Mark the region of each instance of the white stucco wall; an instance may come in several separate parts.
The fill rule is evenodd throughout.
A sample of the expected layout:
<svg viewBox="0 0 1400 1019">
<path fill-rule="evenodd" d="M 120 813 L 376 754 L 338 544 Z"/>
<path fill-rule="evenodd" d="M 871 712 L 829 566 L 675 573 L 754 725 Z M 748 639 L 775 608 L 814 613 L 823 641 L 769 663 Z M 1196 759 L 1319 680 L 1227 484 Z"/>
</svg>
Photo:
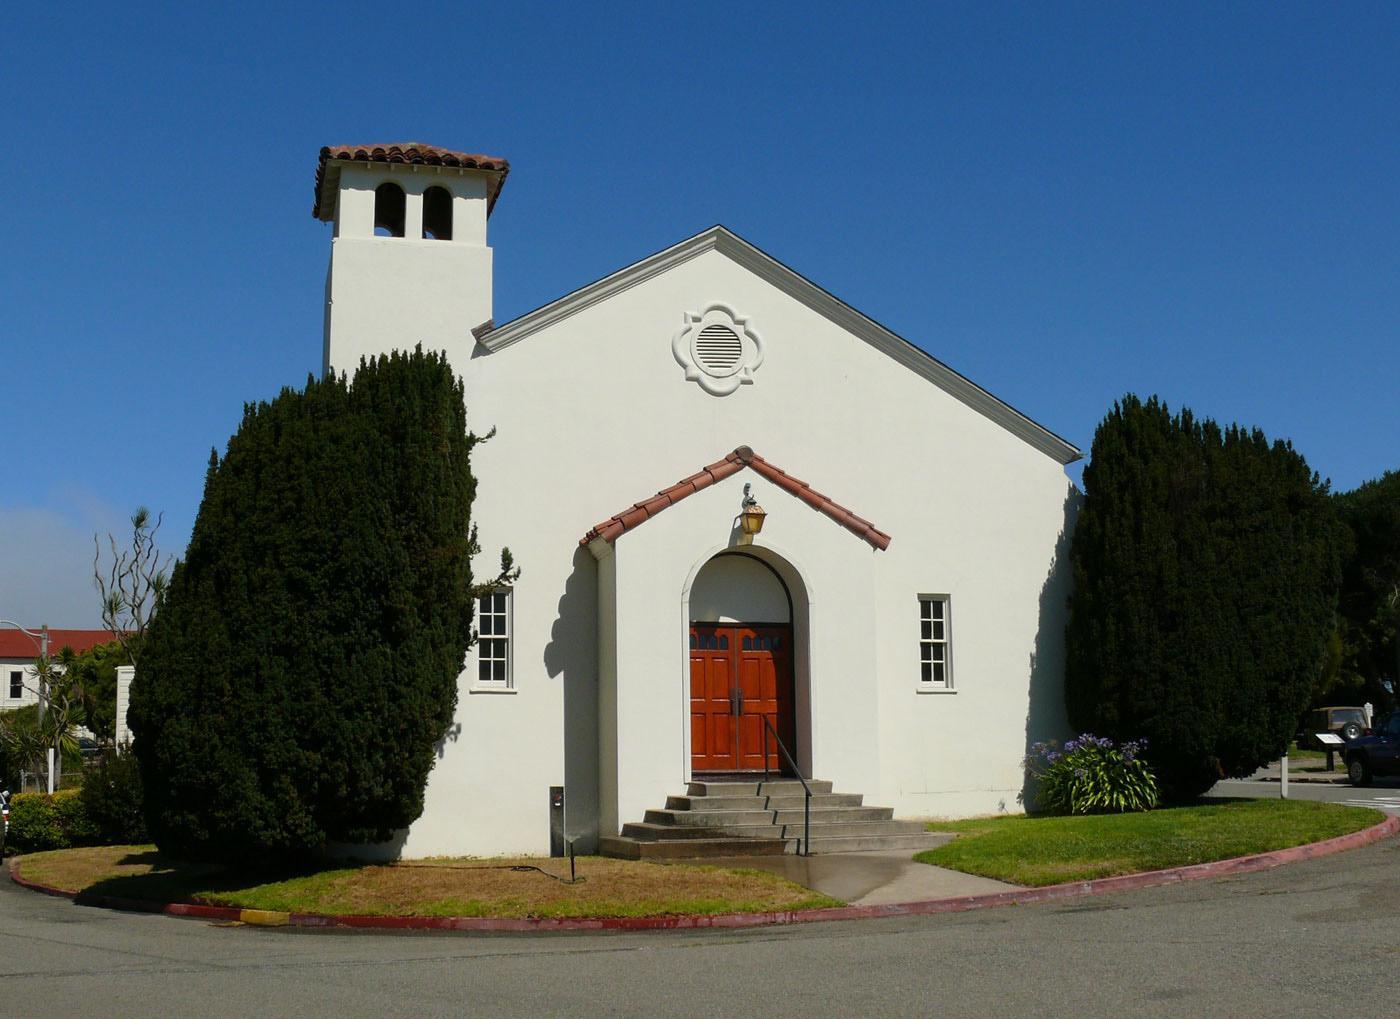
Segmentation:
<svg viewBox="0 0 1400 1019">
<path fill-rule="evenodd" d="M 479 485 L 474 513 L 485 551 L 479 572 L 490 572 L 501 544 L 510 545 L 524 573 L 514 593 L 514 692 L 473 693 L 474 661 L 463 675 L 458 723 L 429 782 L 425 814 L 408 833 L 404 854 L 547 852 L 549 787 L 566 785 L 566 823 L 574 834 L 611 833 L 685 787 L 688 766 L 686 628 L 693 581 L 710 556 L 727 546 L 746 480 L 770 515 L 757 543 L 799 573 L 808 603 L 794 621 L 798 648 L 798 758 L 815 775 L 908 817 L 1019 810 L 1020 766 L 1028 739 L 1059 732 L 1064 570 L 1052 574 L 1072 508 L 1072 489 L 1059 462 L 719 252 L 711 250 L 500 349 L 448 346 L 465 382 L 470 427 L 498 434 L 473 454 Z M 893 536 L 882 552 L 748 470 L 689 498 L 620 537 L 599 563 L 577 543 L 586 529 L 745 444 Z M 765 359 L 752 384 L 718 397 L 687 381 L 670 348 L 682 315 L 714 302 L 728 303 L 762 332 Z M 932 694 L 918 691 L 919 594 L 950 595 L 955 692 Z"/>
<path fill-rule="evenodd" d="M 789 595 L 777 574 L 757 560 L 746 556 L 731 555 L 712 559 L 704 565 L 696 576 L 689 592 L 688 621 L 724 623 L 789 623 L 790 619 Z"/>
<path fill-rule="evenodd" d="M 38 702 L 36 671 L 33 664 L 34 658 L 0 658 L 0 710 L 9 710 Z M 11 675 L 16 672 L 22 673 L 22 688 L 18 697 L 11 697 Z"/>
</svg>

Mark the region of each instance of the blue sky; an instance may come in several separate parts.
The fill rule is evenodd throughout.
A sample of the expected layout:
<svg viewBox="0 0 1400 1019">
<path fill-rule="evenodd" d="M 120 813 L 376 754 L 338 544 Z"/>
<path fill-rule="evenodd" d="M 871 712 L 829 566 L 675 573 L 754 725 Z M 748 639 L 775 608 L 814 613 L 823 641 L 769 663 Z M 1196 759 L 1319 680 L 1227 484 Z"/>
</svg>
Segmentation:
<svg viewBox="0 0 1400 1019">
<path fill-rule="evenodd" d="M 50 4 L 13 7 L 0 34 L 0 118 L 10 164 L 0 234 L 0 345 L 8 406 L 0 441 L 0 616 L 73 627 L 97 623 L 90 578 L 91 534 L 117 528 L 139 503 L 165 512 L 164 547 L 179 552 L 193 524 L 210 447 L 223 447 L 247 400 L 268 398 L 319 369 L 322 288 L 330 234 L 310 216 L 315 158 L 321 144 L 416 140 L 509 157 L 513 170 L 491 223 L 500 322 L 719 221 L 1088 451 L 1094 428 L 1115 398 L 1130 390 L 1291 439 L 1320 473 L 1345 489 L 1400 465 L 1400 6 L 1354 4 L 858 4 L 551 5 L 461 4 Z"/>
</svg>

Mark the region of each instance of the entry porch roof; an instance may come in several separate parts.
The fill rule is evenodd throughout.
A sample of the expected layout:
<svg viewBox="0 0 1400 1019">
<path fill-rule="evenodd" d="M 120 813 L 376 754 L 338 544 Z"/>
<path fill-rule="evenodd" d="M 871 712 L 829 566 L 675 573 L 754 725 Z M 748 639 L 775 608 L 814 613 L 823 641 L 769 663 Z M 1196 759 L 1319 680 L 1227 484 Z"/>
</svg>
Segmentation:
<svg viewBox="0 0 1400 1019">
<path fill-rule="evenodd" d="M 885 550 L 891 542 L 891 536 L 880 530 L 871 522 L 857 515 L 755 453 L 748 445 L 738 447 L 722 459 L 681 480 L 653 496 L 595 525 L 579 541 L 585 548 L 598 539 L 612 544 L 618 537 L 683 499 L 746 468 L 751 469 L 783 490 L 796 497 L 864 540 L 877 550 Z"/>
</svg>

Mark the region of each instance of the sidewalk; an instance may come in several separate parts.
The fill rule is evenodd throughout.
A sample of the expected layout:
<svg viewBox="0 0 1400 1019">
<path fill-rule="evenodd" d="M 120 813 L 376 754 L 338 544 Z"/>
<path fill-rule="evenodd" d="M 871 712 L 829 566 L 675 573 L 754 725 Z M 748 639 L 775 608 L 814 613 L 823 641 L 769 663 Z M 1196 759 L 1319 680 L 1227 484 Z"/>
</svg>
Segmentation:
<svg viewBox="0 0 1400 1019">
<path fill-rule="evenodd" d="M 1017 890 L 1019 886 L 912 861 L 909 851 L 888 851 L 824 854 L 808 857 L 792 855 L 756 857 L 729 857 L 698 860 L 678 860 L 674 862 L 764 870 L 855 906 L 870 906 L 980 895 Z"/>
</svg>

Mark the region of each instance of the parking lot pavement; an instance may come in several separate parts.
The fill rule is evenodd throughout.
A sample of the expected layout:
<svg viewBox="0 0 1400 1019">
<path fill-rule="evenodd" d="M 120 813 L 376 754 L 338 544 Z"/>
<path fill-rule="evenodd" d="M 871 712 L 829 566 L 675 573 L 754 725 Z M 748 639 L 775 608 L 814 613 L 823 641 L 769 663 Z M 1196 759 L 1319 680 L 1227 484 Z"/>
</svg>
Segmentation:
<svg viewBox="0 0 1400 1019">
<path fill-rule="evenodd" d="M 1303 784 L 1290 781 L 1287 794 L 1290 799 L 1316 800 L 1368 807 L 1400 815 L 1400 779 L 1377 779 L 1372 786 L 1359 788 L 1344 784 Z M 1279 798 L 1281 786 L 1278 782 L 1246 780 L 1226 780 L 1217 784 L 1206 796 L 1216 798 L 1243 797 L 1256 798 Z"/>
</svg>

